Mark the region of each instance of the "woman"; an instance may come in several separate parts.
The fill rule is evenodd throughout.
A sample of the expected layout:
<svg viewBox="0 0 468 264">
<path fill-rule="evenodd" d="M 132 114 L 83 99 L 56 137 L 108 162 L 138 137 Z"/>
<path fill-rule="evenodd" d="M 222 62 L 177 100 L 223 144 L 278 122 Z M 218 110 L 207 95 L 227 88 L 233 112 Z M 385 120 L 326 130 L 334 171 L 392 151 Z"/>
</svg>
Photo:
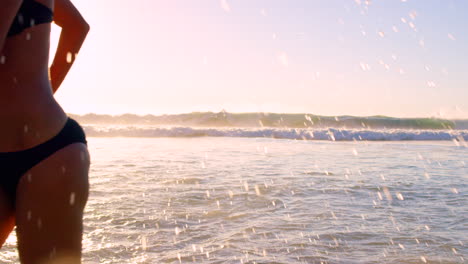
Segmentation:
<svg viewBox="0 0 468 264">
<path fill-rule="evenodd" d="M 53 94 L 60 86 L 72 64 L 90 28 L 69 0 L 0 0 L 0 191 L 0 239 L 2 245 L 16 224 L 17 229 L 18 247 L 21 263 L 81 263 L 81 247 L 83 211 L 88 197 L 88 174 L 90 162 L 84 133 L 79 124 L 70 119 L 55 100 Z M 50 80 L 48 66 L 50 33 L 52 20 L 62 28 L 58 48 L 50 70 Z"/>
</svg>

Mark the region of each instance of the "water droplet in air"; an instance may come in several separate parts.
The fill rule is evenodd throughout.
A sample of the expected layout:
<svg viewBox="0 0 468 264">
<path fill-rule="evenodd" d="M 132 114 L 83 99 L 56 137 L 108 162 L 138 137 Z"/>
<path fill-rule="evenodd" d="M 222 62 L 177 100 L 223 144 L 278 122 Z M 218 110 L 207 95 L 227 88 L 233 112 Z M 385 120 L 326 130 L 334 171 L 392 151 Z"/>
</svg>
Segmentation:
<svg viewBox="0 0 468 264">
<path fill-rule="evenodd" d="M 258 185 L 255 185 L 255 191 L 257 196 L 261 196 L 261 193 Z"/>
<path fill-rule="evenodd" d="M 404 200 L 404 198 L 402 194 L 401 193 L 397 193 L 396 195 L 399 200 Z"/>
<path fill-rule="evenodd" d="M 331 212 L 332 218 L 336 220 L 337 218 L 334 212 L 332 210 Z"/>
<path fill-rule="evenodd" d="M 392 201 L 392 199 L 393 201 L 392 196 L 388 188 L 387 187 L 383 187 L 383 190 L 386 197 L 388 201 Z"/>
<path fill-rule="evenodd" d="M 230 12 L 231 9 L 229 3 L 228 4 L 227 0 L 221 0 L 220 3 L 223 10 L 227 12 Z"/>
<path fill-rule="evenodd" d="M 73 57 L 72 59 L 73 54 L 70 52 L 68 52 L 66 56 L 66 59 L 67 63 L 72 63 L 72 61 Z"/>
<path fill-rule="evenodd" d="M 6 60 L 6 57 L 3 55 L 1 55 L 0 58 L 0 64 L 5 64 Z"/>
<path fill-rule="evenodd" d="M 427 261 L 425 257 L 423 256 L 421 256 L 420 259 L 425 263 L 427 263 Z"/>
<path fill-rule="evenodd" d="M 409 14 L 410 18 L 413 20 L 415 20 L 417 15 L 417 12 L 415 11 L 411 11 Z"/>
<path fill-rule="evenodd" d="M 145 250 L 147 249 L 147 239 L 144 235 L 141 239 L 142 249 Z"/>
<path fill-rule="evenodd" d="M 425 47 L 425 43 L 423 39 L 422 38 L 419 42 L 419 44 L 423 49 Z"/>
<path fill-rule="evenodd" d="M 360 66 L 363 71 L 369 71 L 371 69 L 369 65 L 369 64 L 362 62 L 361 61 Z"/>
<path fill-rule="evenodd" d="M 75 203 L 75 193 L 73 192 L 71 192 L 70 197 L 70 205 L 72 205 L 72 207 Z"/>
<path fill-rule="evenodd" d="M 448 38 L 454 41 L 457 39 L 450 33 L 448 33 Z"/>
<path fill-rule="evenodd" d="M 278 62 L 279 61 L 284 67 L 288 67 L 289 65 L 289 60 L 288 55 L 284 52 L 282 52 L 277 55 Z"/>
</svg>

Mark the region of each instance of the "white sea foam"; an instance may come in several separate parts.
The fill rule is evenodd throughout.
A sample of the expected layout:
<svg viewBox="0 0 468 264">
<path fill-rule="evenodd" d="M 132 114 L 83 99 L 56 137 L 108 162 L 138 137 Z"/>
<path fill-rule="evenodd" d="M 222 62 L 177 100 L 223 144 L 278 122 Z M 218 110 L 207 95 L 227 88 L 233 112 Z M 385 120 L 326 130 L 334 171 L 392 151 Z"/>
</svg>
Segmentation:
<svg viewBox="0 0 468 264">
<path fill-rule="evenodd" d="M 420 141 L 429 140 L 448 141 L 453 140 L 464 143 L 468 140 L 468 130 L 414 130 L 392 129 L 381 130 L 339 129 L 302 129 L 280 128 L 205 128 L 183 127 L 163 127 L 141 126 L 84 126 L 87 136 L 94 137 L 233 137 L 256 138 L 294 139 L 299 140 L 319 140 L 342 141 L 396 141 L 411 140 Z"/>
</svg>

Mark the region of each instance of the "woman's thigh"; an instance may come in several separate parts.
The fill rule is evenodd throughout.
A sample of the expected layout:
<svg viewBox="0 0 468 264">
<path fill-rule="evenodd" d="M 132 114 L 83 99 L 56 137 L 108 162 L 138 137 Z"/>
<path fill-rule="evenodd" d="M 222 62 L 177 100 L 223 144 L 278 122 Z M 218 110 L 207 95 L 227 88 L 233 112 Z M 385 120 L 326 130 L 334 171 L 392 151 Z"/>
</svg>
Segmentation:
<svg viewBox="0 0 468 264">
<path fill-rule="evenodd" d="M 74 143 L 56 152 L 28 171 L 29 176 L 21 179 L 17 189 L 16 214 L 16 219 L 19 255 L 22 263 L 80 263 L 81 253 L 82 227 L 83 212 L 88 196 L 89 186 L 88 182 L 89 156 L 86 145 L 79 143 Z"/>
</svg>

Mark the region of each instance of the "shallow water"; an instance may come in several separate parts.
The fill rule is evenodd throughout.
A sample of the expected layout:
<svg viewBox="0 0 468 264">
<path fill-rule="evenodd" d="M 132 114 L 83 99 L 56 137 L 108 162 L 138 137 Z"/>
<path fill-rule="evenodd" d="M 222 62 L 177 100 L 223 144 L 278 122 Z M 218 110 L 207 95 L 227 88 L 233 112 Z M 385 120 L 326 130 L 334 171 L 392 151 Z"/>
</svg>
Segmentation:
<svg viewBox="0 0 468 264">
<path fill-rule="evenodd" d="M 464 263 L 468 253 L 467 245 L 468 229 L 467 177 L 468 148 L 449 142 L 327 142 L 245 138 L 89 138 L 92 165 L 90 177 L 92 188 L 85 216 L 84 263 Z M 0 252 L 0 262 L 10 263 L 18 262 L 13 234 Z"/>
</svg>

